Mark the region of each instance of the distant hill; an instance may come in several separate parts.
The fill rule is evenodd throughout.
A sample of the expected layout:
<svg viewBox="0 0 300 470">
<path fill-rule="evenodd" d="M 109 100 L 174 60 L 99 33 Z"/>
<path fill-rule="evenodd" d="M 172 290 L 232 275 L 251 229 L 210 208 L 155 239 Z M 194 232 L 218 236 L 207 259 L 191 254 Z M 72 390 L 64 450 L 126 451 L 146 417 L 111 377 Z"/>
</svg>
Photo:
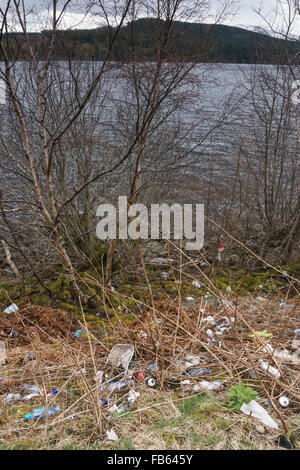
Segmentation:
<svg viewBox="0 0 300 470">
<path fill-rule="evenodd" d="M 300 43 L 293 41 L 284 41 L 262 33 L 232 26 L 174 22 L 170 32 L 171 40 L 164 49 L 164 55 L 166 60 L 194 60 L 201 62 L 250 63 L 273 63 L 282 62 L 284 57 L 292 57 L 300 53 Z M 152 60 L 156 58 L 157 52 L 156 42 L 159 37 L 159 32 L 164 23 L 155 19 L 145 18 L 127 24 L 121 30 L 112 52 L 112 59 L 119 61 L 128 61 L 135 57 L 136 60 Z M 98 29 L 66 31 L 58 31 L 58 43 L 55 48 L 55 58 L 60 61 L 67 58 L 76 59 L 100 60 L 105 57 L 109 36 L 113 32 L 104 27 Z M 19 33 L 15 35 L 9 34 L 11 49 L 11 56 L 15 55 L 19 48 L 19 58 L 24 59 L 28 58 L 28 51 L 25 45 L 23 35 Z M 47 54 L 50 37 L 50 32 L 44 31 L 40 33 L 35 33 L 30 35 L 38 47 L 41 58 Z"/>
</svg>

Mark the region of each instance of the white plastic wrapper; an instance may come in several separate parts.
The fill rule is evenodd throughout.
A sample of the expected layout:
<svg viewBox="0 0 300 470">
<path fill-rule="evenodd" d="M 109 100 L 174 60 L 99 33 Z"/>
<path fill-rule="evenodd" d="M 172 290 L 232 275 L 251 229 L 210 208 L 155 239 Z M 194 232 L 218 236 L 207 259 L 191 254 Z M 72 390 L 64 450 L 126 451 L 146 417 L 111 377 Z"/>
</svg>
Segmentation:
<svg viewBox="0 0 300 470">
<path fill-rule="evenodd" d="M 132 345 L 128 344 L 117 344 L 113 346 L 107 359 L 107 364 L 110 364 L 116 367 L 118 367 L 122 365 L 125 370 L 127 370 L 134 353 L 134 348 Z"/>
<path fill-rule="evenodd" d="M 247 404 L 244 403 L 241 407 L 240 410 L 241 411 L 245 414 L 253 417 L 258 419 L 265 425 L 277 430 L 278 428 L 278 424 L 272 419 L 264 408 L 254 400 Z"/>
<path fill-rule="evenodd" d="M 19 309 L 17 305 L 13 303 L 14 304 L 12 304 L 4 310 L 4 313 L 9 314 L 17 312 Z"/>
<path fill-rule="evenodd" d="M 201 287 L 200 283 L 197 281 L 193 281 L 192 284 L 194 287 L 199 288 Z"/>
<path fill-rule="evenodd" d="M 118 441 L 118 437 L 114 430 L 112 429 L 109 431 L 107 431 L 107 436 L 108 440 L 117 441 Z"/>
</svg>

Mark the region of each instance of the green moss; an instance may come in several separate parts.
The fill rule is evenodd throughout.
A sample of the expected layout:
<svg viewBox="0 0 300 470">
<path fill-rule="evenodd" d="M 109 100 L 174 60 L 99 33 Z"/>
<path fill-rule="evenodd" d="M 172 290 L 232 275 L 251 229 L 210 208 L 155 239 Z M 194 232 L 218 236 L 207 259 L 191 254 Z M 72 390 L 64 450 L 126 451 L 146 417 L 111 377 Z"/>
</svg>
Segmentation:
<svg viewBox="0 0 300 470">
<path fill-rule="evenodd" d="M 84 426 L 89 426 L 93 425 L 93 418 L 88 416 L 85 416 L 81 418 L 77 421 Z"/>
<path fill-rule="evenodd" d="M 73 312 L 78 311 L 77 307 L 71 304 L 65 303 L 63 302 L 60 304 L 63 309 L 68 311 Z"/>
<path fill-rule="evenodd" d="M 61 274 L 49 287 L 49 290 L 54 294 L 58 295 L 64 288 L 67 285 L 67 281 L 65 275 Z"/>
<path fill-rule="evenodd" d="M 218 288 L 225 291 L 229 284 L 233 292 L 237 290 L 240 294 L 255 293 L 263 291 L 267 293 L 271 293 L 277 290 L 279 287 L 285 285 L 281 275 L 275 271 L 271 270 L 260 272 L 247 272 L 244 270 L 236 270 L 227 268 L 229 269 L 215 269 L 211 271 L 210 275 L 215 281 Z"/>
<path fill-rule="evenodd" d="M 129 274 L 122 272 L 122 275 L 113 280 L 118 285 L 117 292 L 111 292 L 102 305 L 102 293 L 84 305 L 88 324 L 100 327 L 109 324 L 107 316 L 113 323 L 116 312 L 125 324 L 129 324 L 136 319 L 129 312 L 134 311 L 139 302 L 149 303 L 150 292 L 143 276 L 139 276 L 143 285 L 138 284 L 136 278 Z M 39 305 L 61 308 L 73 314 L 77 318 L 82 320 L 82 316 L 71 300 L 71 294 L 66 276 L 62 272 L 59 267 L 56 271 L 56 278 L 49 279 L 49 275 L 44 280 L 53 296 L 49 296 L 47 291 L 34 276 L 18 283 L 0 282 L 0 312 L 12 302 L 16 303 L 19 307 L 28 302 Z M 259 295 L 278 292 L 278 288 L 287 286 L 287 282 L 281 274 L 273 270 L 255 271 L 231 268 L 212 268 L 206 274 L 215 283 L 217 287 L 225 292 L 229 284 L 232 289 L 232 294 L 244 294 L 255 293 Z M 203 286 L 199 289 L 193 286 L 191 279 L 183 279 L 182 284 L 177 284 L 173 279 L 165 280 L 160 279 L 161 269 L 150 268 L 148 270 L 151 292 L 155 300 L 164 300 L 169 293 L 170 298 L 176 298 L 179 288 L 181 297 L 192 296 L 196 299 L 202 296 L 208 290 L 205 286 L 207 280 L 199 278 L 199 283 L 203 282 Z M 101 284 L 101 279 L 96 269 L 86 269 L 79 272 L 79 285 L 86 298 L 94 294 Z M 277 268 L 296 277 L 300 276 L 300 263 L 291 263 L 287 266 L 280 266 Z M 96 248 L 97 256 L 107 250 L 104 244 L 96 242 Z M 99 313 L 104 319 L 104 324 L 99 318 L 95 318 L 95 313 Z M 96 284 L 91 287 L 87 285 L 92 283 Z"/>
<path fill-rule="evenodd" d="M 7 298 L 7 294 L 5 290 L 3 289 L 1 290 L 0 288 L 0 304 L 4 304 L 8 297 Z"/>
<path fill-rule="evenodd" d="M 3 289 L 8 291 L 11 287 L 11 284 L 10 284 L 6 282 L 2 282 L 1 284 L 0 282 L 0 289 Z"/>
<path fill-rule="evenodd" d="M 59 344 L 49 344 L 49 347 L 52 349 L 58 350 L 62 350 L 63 349 L 61 345 Z"/>
<path fill-rule="evenodd" d="M 89 312 L 84 312 L 84 317 L 86 322 L 90 322 L 98 320 L 99 319 L 95 316 L 96 315 Z M 83 321 L 83 318 L 82 319 Z"/>
<path fill-rule="evenodd" d="M 103 337 L 101 340 L 102 342 L 106 344 L 110 344 L 114 343 L 115 339 L 115 336 L 105 336 L 107 337 Z"/>
<path fill-rule="evenodd" d="M 125 315 L 121 315 L 120 320 L 121 318 L 121 320 L 124 324 L 129 325 L 132 323 L 136 322 L 136 316 L 132 314 L 127 314 Z"/>
<path fill-rule="evenodd" d="M 178 285 L 174 283 L 176 282 L 170 281 L 161 281 L 161 284 L 164 289 L 165 290 L 171 292 L 177 292 L 178 290 Z"/>
<path fill-rule="evenodd" d="M 128 309 L 132 308 L 136 306 L 136 302 L 135 299 L 131 298 L 128 298 L 123 301 L 123 306 Z"/>
<path fill-rule="evenodd" d="M 10 299 L 14 301 L 15 303 L 20 297 L 21 292 L 20 287 L 20 285 L 11 284 L 5 283 L 1 283 L 0 288 L 0 301 L 1 303 L 5 303 L 10 302 Z"/>
<path fill-rule="evenodd" d="M 51 301 L 47 295 L 43 294 L 33 294 L 30 299 L 30 302 L 38 305 L 47 306 L 51 306 Z"/>
<path fill-rule="evenodd" d="M 13 421 L 17 419 L 23 419 L 25 415 L 29 412 L 30 412 L 31 408 L 30 409 L 29 405 L 18 404 L 18 405 L 11 407 L 8 410 L 8 420 L 12 422 Z"/>
<path fill-rule="evenodd" d="M 284 272 L 284 271 L 288 273 L 288 274 L 295 275 L 299 278 L 300 276 L 300 263 L 295 262 L 291 261 L 288 265 L 278 266 L 276 267 L 279 269 Z"/>
</svg>

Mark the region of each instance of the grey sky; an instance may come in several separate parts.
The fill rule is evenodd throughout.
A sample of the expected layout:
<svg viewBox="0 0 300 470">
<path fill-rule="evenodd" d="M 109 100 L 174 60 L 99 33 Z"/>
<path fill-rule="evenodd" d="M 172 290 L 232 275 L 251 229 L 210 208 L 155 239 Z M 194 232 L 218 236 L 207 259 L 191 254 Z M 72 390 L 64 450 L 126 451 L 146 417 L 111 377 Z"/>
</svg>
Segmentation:
<svg viewBox="0 0 300 470">
<path fill-rule="evenodd" d="M 255 25 L 259 25 L 261 22 L 257 15 L 253 10 L 253 8 L 258 9 L 261 3 L 261 0 L 242 0 L 240 3 L 240 10 L 237 17 L 234 21 L 234 23 L 241 23 Z M 265 10 L 270 11 L 275 7 L 276 3 L 274 0 L 263 0 L 263 6 Z"/>
<path fill-rule="evenodd" d="M 238 23 L 252 24 L 258 24 L 257 16 L 255 14 L 252 10 L 253 7 L 257 8 L 262 2 L 265 10 L 271 10 L 276 4 L 276 0 L 260 0 L 240 0 L 239 2 L 240 8 L 240 12 L 238 17 L 235 21 Z M 25 0 L 25 5 L 29 8 L 33 6 L 37 8 L 43 8 L 43 5 L 45 5 L 45 0 Z M 77 12 L 81 10 L 73 4 L 77 2 L 73 2 L 72 10 Z M 0 3 L 6 3 L 2 0 L 0 0 Z M 63 1 L 59 2 L 63 4 Z"/>
</svg>

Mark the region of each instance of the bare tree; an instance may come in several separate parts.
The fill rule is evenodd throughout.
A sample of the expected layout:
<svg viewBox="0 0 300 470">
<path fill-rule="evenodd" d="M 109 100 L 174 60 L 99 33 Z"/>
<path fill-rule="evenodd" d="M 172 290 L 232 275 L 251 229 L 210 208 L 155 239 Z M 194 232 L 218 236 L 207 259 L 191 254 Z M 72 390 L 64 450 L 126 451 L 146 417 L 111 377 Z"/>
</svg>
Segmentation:
<svg viewBox="0 0 300 470">
<path fill-rule="evenodd" d="M 278 55 L 278 64 L 263 67 L 259 66 L 253 68 L 250 76 L 247 80 L 255 117 L 250 124 L 253 138 L 250 142 L 245 142 L 242 146 L 248 172 L 251 176 L 250 184 L 255 190 L 255 196 L 252 200 L 254 207 L 264 227 L 266 236 L 261 254 L 265 255 L 273 243 L 277 244 L 278 262 L 288 262 L 295 246 L 300 237 L 299 186 L 299 144 L 298 123 L 299 115 L 297 107 L 293 105 L 292 96 L 293 92 L 292 85 L 299 72 L 298 55 L 292 56 L 285 45 L 289 39 L 295 40 L 295 32 L 294 28 L 298 18 L 298 3 L 290 0 L 277 3 L 277 8 L 273 14 L 266 15 L 262 8 L 257 12 L 269 29 L 270 33 L 284 39 L 284 43 Z"/>
<path fill-rule="evenodd" d="M 121 190 L 128 195 L 129 205 L 153 193 L 153 187 L 159 184 L 163 192 L 166 176 L 181 168 L 186 168 L 200 159 L 207 140 L 226 115 L 222 116 L 191 145 L 185 145 L 196 124 L 182 125 L 180 111 L 198 96 L 207 74 L 196 69 L 201 53 L 205 57 L 214 25 L 221 21 L 234 3 L 226 0 L 218 3 L 219 7 L 211 18 L 208 1 L 165 0 L 154 2 L 127 0 L 111 2 L 106 6 L 100 1 L 80 3 L 84 12 L 94 15 L 107 33 L 107 49 L 102 62 L 72 61 L 56 62 L 55 51 L 60 39 L 58 30 L 68 9 L 72 8 L 72 0 L 59 5 L 57 1 L 49 2 L 48 7 L 52 23 L 46 34 L 31 35 L 28 25 L 28 13 L 23 2 L 11 0 L 1 12 L 0 50 L 4 64 L 2 75 L 8 89 L 8 106 L 3 110 L 1 134 L 1 186 L 4 194 L 1 202 L 3 237 L 14 255 L 17 251 L 35 275 L 46 265 L 55 264 L 58 257 L 69 280 L 74 297 L 81 296 L 74 270 L 74 261 L 92 255 L 94 244 L 93 236 L 95 207 L 102 201 L 112 199 Z M 176 37 L 173 26 L 176 20 L 191 21 L 211 21 L 206 40 L 201 43 L 198 50 L 181 56 L 176 51 Z M 149 23 L 156 43 L 156 59 L 150 62 L 142 54 L 135 41 L 135 23 L 142 15 L 151 16 Z M 128 19 L 131 26 L 130 46 L 126 63 L 116 63 L 111 60 L 111 54 L 121 29 Z M 115 241 L 109 247 L 106 278 L 110 277 Z M 11 32 L 13 22 L 22 30 L 22 40 Z M 28 56 L 26 62 L 17 61 L 24 48 Z M 115 96 L 115 88 L 119 88 L 122 98 Z M 191 158 L 194 149 L 199 150 L 198 155 Z M 13 48 L 11 38 L 15 40 Z"/>
<path fill-rule="evenodd" d="M 177 50 L 178 31 L 173 28 L 176 21 L 186 22 L 190 21 L 205 22 L 210 18 L 210 2 L 205 0 L 193 2 L 165 0 L 153 2 L 132 2 L 130 10 L 131 19 L 130 28 L 130 48 L 127 52 L 127 62 L 119 72 L 122 100 L 118 101 L 116 113 L 118 117 L 114 129 L 117 140 L 122 139 L 134 144 L 127 165 L 126 178 L 120 180 L 123 184 L 123 193 L 127 194 L 129 206 L 139 201 L 148 202 L 161 195 L 163 188 L 167 189 L 166 181 L 167 175 L 174 177 L 174 171 L 187 166 L 191 167 L 200 159 L 207 140 L 225 117 L 219 117 L 214 124 L 191 145 L 186 145 L 197 124 L 195 115 L 189 125 L 183 124 L 181 115 L 184 109 L 192 105 L 193 100 L 198 99 L 209 75 L 209 66 L 201 69 L 197 68 L 198 62 L 205 58 L 211 46 L 211 35 L 215 27 L 231 10 L 232 2 L 220 2 L 207 34 L 196 51 L 185 50 L 183 55 Z M 137 20 L 142 14 L 149 19 L 143 22 L 155 45 L 155 59 L 149 61 L 137 44 L 136 36 Z M 106 279 L 110 279 L 113 254 L 116 247 L 116 240 L 112 240 L 109 248 L 106 272 Z M 197 158 L 192 157 L 192 151 L 199 150 Z M 147 189 L 150 199 L 146 201 Z"/>
<path fill-rule="evenodd" d="M 29 183 L 31 202 L 36 208 L 36 223 L 42 224 L 55 248 L 69 281 L 72 292 L 77 299 L 81 294 L 75 276 L 74 269 L 65 244 L 61 219 L 62 208 L 67 202 L 60 203 L 61 195 L 56 192 L 55 176 L 58 168 L 57 156 L 65 137 L 74 130 L 74 126 L 87 108 L 94 93 L 101 86 L 101 82 L 108 70 L 111 51 L 120 30 L 127 16 L 131 0 L 114 3 L 106 10 L 101 2 L 95 2 L 96 14 L 103 19 L 110 32 L 105 59 L 93 70 L 89 78 L 85 77 L 85 86 L 78 88 L 79 81 L 83 77 L 73 72 L 73 64 L 69 63 L 67 82 L 63 88 L 62 81 L 56 82 L 53 72 L 53 54 L 57 38 L 57 31 L 68 8 L 72 6 L 72 2 L 68 0 L 58 6 L 58 0 L 53 0 L 48 6 L 51 10 L 52 24 L 46 57 L 41 59 L 40 44 L 35 41 L 29 31 L 27 19 L 28 14 L 24 2 L 8 0 L 5 8 L 1 10 L 1 24 L 0 49 L 4 63 L 3 77 L 7 87 L 10 102 L 16 127 L 12 130 L 18 139 L 17 145 L 23 159 L 20 164 L 22 171 L 15 169 L 21 177 Z M 11 57 L 9 38 L 12 18 L 14 18 L 22 31 L 26 48 L 30 58 L 24 67 L 27 73 L 27 83 L 20 85 L 20 66 L 17 61 L 18 50 L 15 57 Z M 51 100 L 55 93 L 55 86 L 65 107 L 55 109 L 61 112 L 57 121 L 49 111 Z M 82 185 L 78 193 L 101 176 L 96 174 Z M 3 140 L 5 152 L 10 154 L 6 131 Z M 73 93 L 69 101 L 65 93 L 67 86 Z M 111 27 L 111 17 L 118 22 Z M 26 93 L 26 85 L 29 85 L 30 94 Z M 73 200 L 73 195 L 68 200 Z"/>
</svg>

